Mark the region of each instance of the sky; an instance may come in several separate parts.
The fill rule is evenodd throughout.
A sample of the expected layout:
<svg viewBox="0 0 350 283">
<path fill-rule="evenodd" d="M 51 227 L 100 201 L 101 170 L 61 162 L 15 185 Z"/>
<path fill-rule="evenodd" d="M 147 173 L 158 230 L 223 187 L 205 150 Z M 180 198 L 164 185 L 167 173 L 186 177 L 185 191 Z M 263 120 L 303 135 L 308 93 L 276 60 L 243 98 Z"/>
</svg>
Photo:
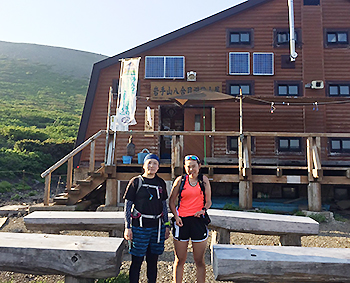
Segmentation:
<svg viewBox="0 0 350 283">
<path fill-rule="evenodd" d="M 23 43 L 31 43 L 43 45 L 62 47 L 96 53 L 109 56 L 113 56 L 154 39 L 246 1 L 238 0 L 144 0 L 0 0 L 0 41 Z"/>
</svg>

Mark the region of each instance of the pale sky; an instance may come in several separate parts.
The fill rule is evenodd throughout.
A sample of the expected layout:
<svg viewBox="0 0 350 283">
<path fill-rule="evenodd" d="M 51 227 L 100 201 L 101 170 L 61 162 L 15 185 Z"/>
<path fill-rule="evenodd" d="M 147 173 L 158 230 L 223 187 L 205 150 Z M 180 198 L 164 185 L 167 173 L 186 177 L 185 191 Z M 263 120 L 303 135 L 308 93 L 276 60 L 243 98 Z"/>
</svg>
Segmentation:
<svg viewBox="0 0 350 283">
<path fill-rule="evenodd" d="M 33 43 L 43 45 L 55 46 L 92 52 L 109 56 L 113 56 L 154 39 L 246 1 L 240 0 L 177 0 L 173 1 L 161 0 L 0 0 L 0 41 L 24 43 Z"/>
</svg>

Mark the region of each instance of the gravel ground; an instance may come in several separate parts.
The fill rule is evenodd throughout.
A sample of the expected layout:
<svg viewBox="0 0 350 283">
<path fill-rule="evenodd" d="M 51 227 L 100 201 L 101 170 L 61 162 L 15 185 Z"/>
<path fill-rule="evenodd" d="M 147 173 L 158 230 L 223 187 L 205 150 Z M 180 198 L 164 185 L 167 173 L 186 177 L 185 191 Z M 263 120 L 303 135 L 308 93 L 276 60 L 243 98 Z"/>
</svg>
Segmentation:
<svg viewBox="0 0 350 283">
<path fill-rule="evenodd" d="M 302 245 L 310 247 L 335 248 L 350 248 L 350 220 L 344 222 L 334 221 L 320 224 L 320 232 L 318 236 L 308 236 L 302 237 Z M 42 276 L 27 274 L 21 274 L 10 272 L 0 272 L 0 283 L 17 283 L 34 282 L 51 283 L 64 282 L 64 277 L 55 275 L 53 276 Z M 160 256 L 158 266 L 158 282 L 172 282 L 172 275 L 174 255 L 172 237 L 166 241 L 165 248 L 165 252 Z M 266 236 L 243 233 L 231 233 L 231 244 L 258 245 L 279 245 L 279 237 L 275 236 Z M 0 231 L 3 232 L 13 232 L 22 233 L 30 232 L 25 227 L 23 217 L 10 217 L 6 225 Z M 195 266 L 192 255 L 191 245 L 189 245 L 188 263 L 186 263 L 184 273 L 184 282 L 191 283 L 196 282 L 195 275 Z M 214 281 L 213 272 L 210 262 L 210 251 L 208 246 L 205 257 L 207 268 L 207 277 L 206 282 L 224 282 L 222 281 Z M 108 234 L 103 232 L 79 231 L 62 231 L 61 234 L 92 236 L 108 236 Z M 130 265 L 130 257 L 126 252 L 121 269 L 122 272 L 127 272 Z M 141 271 L 140 282 L 144 283 L 147 282 L 146 277 L 145 262 Z M 208 243 L 212 240 L 209 238 Z"/>
</svg>

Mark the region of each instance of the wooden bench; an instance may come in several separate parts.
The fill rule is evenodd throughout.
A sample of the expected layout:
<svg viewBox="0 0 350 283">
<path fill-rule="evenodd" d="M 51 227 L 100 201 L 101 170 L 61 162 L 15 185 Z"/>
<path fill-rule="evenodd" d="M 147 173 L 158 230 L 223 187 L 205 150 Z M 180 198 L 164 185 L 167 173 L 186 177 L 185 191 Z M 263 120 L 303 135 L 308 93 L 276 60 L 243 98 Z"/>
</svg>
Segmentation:
<svg viewBox="0 0 350 283">
<path fill-rule="evenodd" d="M 246 212 L 210 209 L 208 212 L 212 221 L 209 227 L 213 230 L 213 243 L 219 243 L 223 244 L 230 243 L 230 232 L 243 232 L 267 235 L 279 235 L 281 244 L 286 245 L 301 246 L 301 236 L 306 235 L 317 235 L 319 231 L 319 223 L 308 217 Z M 124 228 L 124 214 L 122 211 L 114 212 L 93 212 L 71 211 L 36 211 L 24 217 L 24 221 L 27 229 L 35 231 L 42 231 L 46 233 L 58 233 L 64 230 L 79 230 L 108 231 L 111 236 L 122 237 Z"/>
<path fill-rule="evenodd" d="M 93 283 L 95 278 L 105 278 L 117 276 L 121 264 L 123 251 L 125 246 L 125 241 L 119 238 L 101 237 L 74 236 L 43 234 L 25 233 L 12 233 L 0 232 L 0 270 L 22 273 L 39 274 L 54 274 L 65 275 L 65 283 Z"/>
<path fill-rule="evenodd" d="M 310 235 L 317 235 L 319 232 L 319 223 L 316 221 L 308 217 L 284 215 L 249 212 L 209 209 L 208 212 L 212 221 L 209 227 L 214 230 L 212 237 L 212 244 L 220 243 L 223 244 L 230 244 L 230 232 L 242 232 L 265 235 L 279 235 L 281 244 L 287 246 L 301 246 L 301 236 Z"/>
<path fill-rule="evenodd" d="M 214 274 L 216 280 L 240 282 L 350 282 L 350 249 L 322 248 L 298 247 L 274 246 L 254 246 L 232 245 L 214 245 L 212 249 L 212 262 Z"/>
<path fill-rule="evenodd" d="M 109 232 L 110 236 L 123 237 L 124 225 L 124 212 L 120 211 L 114 212 L 95 212 L 73 211 L 35 211 L 24 217 L 24 222 L 27 229 L 35 231 L 42 231 L 46 233 L 58 233 L 64 230 L 79 230 L 102 231 Z"/>
</svg>

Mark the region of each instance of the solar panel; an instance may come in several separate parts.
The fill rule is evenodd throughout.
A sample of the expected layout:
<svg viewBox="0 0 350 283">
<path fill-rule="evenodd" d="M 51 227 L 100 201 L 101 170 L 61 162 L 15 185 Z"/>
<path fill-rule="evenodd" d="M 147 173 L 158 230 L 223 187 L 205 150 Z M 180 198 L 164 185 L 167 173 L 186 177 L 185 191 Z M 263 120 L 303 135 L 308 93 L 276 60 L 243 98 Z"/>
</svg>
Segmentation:
<svg viewBox="0 0 350 283">
<path fill-rule="evenodd" d="M 274 75 L 274 54 L 272 53 L 253 53 L 253 75 Z"/>
<path fill-rule="evenodd" d="M 184 78 L 184 57 L 166 57 L 165 56 L 166 60 L 165 77 L 168 78 Z"/>
<path fill-rule="evenodd" d="M 250 73 L 250 56 L 249 58 L 250 53 L 248 52 L 230 52 L 229 55 L 229 74 L 234 75 L 249 75 Z"/>
<path fill-rule="evenodd" d="M 145 78 L 184 78 L 184 56 L 146 56 L 145 65 Z"/>
</svg>

